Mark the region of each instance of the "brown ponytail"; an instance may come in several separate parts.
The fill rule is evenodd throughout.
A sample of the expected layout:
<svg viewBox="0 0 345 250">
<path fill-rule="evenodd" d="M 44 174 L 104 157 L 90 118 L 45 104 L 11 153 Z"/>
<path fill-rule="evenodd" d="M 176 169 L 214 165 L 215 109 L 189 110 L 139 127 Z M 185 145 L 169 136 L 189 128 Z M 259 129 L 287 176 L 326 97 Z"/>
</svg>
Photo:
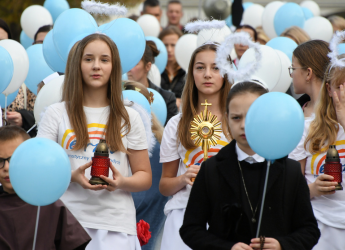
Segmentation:
<svg viewBox="0 0 345 250">
<path fill-rule="evenodd" d="M 144 65 L 148 65 L 146 64 L 150 62 L 153 64 L 155 61 L 155 57 L 159 55 L 160 52 L 157 47 L 155 43 L 156 42 L 150 41 L 146 41 L 146 45 L 144 54 L 141 60 L 143 61 Z"/>
</svg>

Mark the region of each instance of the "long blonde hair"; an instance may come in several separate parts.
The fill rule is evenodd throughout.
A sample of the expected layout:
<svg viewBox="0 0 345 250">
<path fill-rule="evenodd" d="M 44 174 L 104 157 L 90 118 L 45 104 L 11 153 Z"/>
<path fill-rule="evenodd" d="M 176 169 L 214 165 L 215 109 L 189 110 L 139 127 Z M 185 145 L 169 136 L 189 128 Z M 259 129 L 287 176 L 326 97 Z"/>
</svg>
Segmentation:
<svg viewBox="0 0 345 250">
<path fill-rule="evenodd" d="M 333 102 L 332 97 L 329 96 L 327 85 L 336 87 L 342 84 L 345 78 L 345 69 L 337 67 L 332 67 L 330 63 L 326 70 L 321 90 L 318 103 L 316 107 L 315 114 L 315 119 L 311 122 L 308 134 L 304 144 L 305 149 L 314 154 L 328 150 L 328 147 L 336 142 L 337 135 L 339 130 L 339 126 L 336 114 L 336 111 Z M 307 143 L 310 142 L 309 148 L 307 150 Z M 342 55 L 338 58 L 345 58 L 345 55 Z"/>
<path fill-rule="evenodd" d="M 107 123 L 105 138 L 112 152 L 113 151 L 120 151 L 128 153 L 122 142 L 122 137 L 129 133 L 131 128 L 130 123 L 129 116 L 123 104 L 122 97 L 121 80 L 122 72 L 119 54 L 117 47 L 113 41 L 107 36 L 100 34 L 93 34 L 82 39 L 70 53 L 68 59 L 66 68 L 62 99 L 65 103 L 70 123 L 75 133 L 77 139 L 73 150 L 78 150 L 86 147 L 89 142 L 89 138 L 86 117 L 83 108 L 83 89 L 84 83 L 81 70 L 81 61 L 85 47 L 91 42 L 98 40 L 105 42 L 111 50 L 112 69 L 108 85 L 107 98 L 109 99 L 110 107 L 109 115 Z"/>
<path fill-rule="evenodd" d="M 215 44 L 206 44 L 196 49 L 193 53 L 189 64 L 188 73 L 186 78 L 186 82 L 183 90 L 182 97 L 182 117 L 178 125 L 178 138 L 184 148 L 188 149 L 192 149 L 197 148 L 191 138 L 189 130 L 190 124 L 194 117 L 197 113 L 197 108 L 199 103 L 198 96 L 198 90 L 195 84 L 193 73 L 193 69 L 195 61 L 196 55 L 201 52 L 210 50 L 216 53 L 217 47 Z M 227 97 L 232 85 L 228 81 L 225 75 L 223 85 L 220 91 L 219 106 L 223 115 L 221 120 L 223 132 L 229 141 L 230 137 L 228 127 L 228 122 L 226 116 L 226 107 L 224 104 L 226 101 Z"/>
</svg>

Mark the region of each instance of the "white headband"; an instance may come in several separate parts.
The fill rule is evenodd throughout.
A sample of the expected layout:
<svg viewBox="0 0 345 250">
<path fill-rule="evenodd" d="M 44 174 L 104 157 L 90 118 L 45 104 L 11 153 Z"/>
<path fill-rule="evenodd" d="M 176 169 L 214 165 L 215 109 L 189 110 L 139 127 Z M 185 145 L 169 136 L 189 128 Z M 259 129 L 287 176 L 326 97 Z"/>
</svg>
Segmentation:
<svg viewBox="0 0 345 250">
<path fill-rule="evenodd" d="M 125 16 L 127 13 L 127 8 L 119 3 L 118 3 L 111 5 L 107 3 L 95 2 L 95 0 L 89 0 L 91 1 L 85 0 L 82 2 L 81 3 L 81 7 L 86 11 L 91 14 L 110 15 L 120 15 Z"/>
<path fill-rule="evenodd" d="M 344 68 L 345 66 L 345 58 L 339 59 L 338 56 L 338 46 L 344 39 L 345 41 L 345 30 L 343 31 L 338 31 L 334 34 L 329 46 L 331 52 L 328 53 L 328 57 L 330 58 L 331 66 L 329 72 L 330 72 L 333 67 L 337 67 Z"/>
<path fill-rule="evenodd" d="M 198 21 L 191 22 L 186 24 L 184 29 L 190 33 L 193 33 L 198 32 L 202 30 L 211 29 L 223 29 L 221 28 L 225 27 L 226 23 L 225 21 L 216 20 L 208 21 L 196 20 Z"/>
<path fill-rule="evenodd" d="M 216 63 L 220 70 L 220 74 L 224 77 L 226 73 L 230 83 L 235 80 L 249 80 L 253 72 L 260 68 L 260 64 L 262 56 L 262 53 L 259 44 L 252 41 L 250 35 L 246 32 L 236 32 L 236 33 L 229 35 L 224 41 L 218 48 L 216 58 Z M 246 67 L 241 69 L 235 70 L 232 65 L 232 63 L 228 61 L 228 57 L 234 47 L 234 44 L 241 44 L 247 46 L 255 50 L 255 61 L 251 63 Z"/>
</svg>

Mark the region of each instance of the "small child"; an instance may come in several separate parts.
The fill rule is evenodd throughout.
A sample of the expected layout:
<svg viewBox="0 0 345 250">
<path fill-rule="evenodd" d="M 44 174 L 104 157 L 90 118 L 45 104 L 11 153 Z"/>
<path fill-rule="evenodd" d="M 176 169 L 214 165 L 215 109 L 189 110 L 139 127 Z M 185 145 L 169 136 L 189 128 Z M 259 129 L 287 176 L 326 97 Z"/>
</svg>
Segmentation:
<svg viewBox="0 0 345 250">
<path fill-rule="evenodd" d="M 37 207 L 26 203 L 16 194 L 11 184 L 9 176 L 9 164 L 12 154 L 18 146 L 30 137 L 22 128 L 15 126 L 5 126 L 0 128 L 0 222 L 0 249 L 14 249 L 18 250 L 25 249 L 31 249 L 33 244 L 36 218 L 37 211 Z M 60 200 L 52 204 L 41 207 L 37 234 L 36 249 L 59 249 L 64 250 L 75 249 L 80 250 L 85 248 L 91 239 L 84 229 Z"/>
</svg>

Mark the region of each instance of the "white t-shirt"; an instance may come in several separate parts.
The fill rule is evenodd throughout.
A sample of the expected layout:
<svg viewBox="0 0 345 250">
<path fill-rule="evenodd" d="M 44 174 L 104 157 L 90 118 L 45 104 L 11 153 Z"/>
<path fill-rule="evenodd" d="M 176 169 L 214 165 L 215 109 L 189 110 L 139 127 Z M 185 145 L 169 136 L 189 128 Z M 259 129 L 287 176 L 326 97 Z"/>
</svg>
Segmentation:
<svg viewBox="0 0 345 250">
<path fill-rule="evenodd" d="M 87 189 L 83 189 L 78 183 L 71 183 L 61 199 L 79 221 L 83 227 L 119 232 L 136 235 L 136 213 L 133 200 L 130 192 L 119 190 L 112 192 L 106 190 L 94 191 Z M 42 119 L 39 127 L 37 137 L 44 137 L 55 141 L 61 145 L 67 153 L 71 163 L 72 170 L 74 170 L 90 161 L 94 154 L 95 149 L 100 140 L 104 138 L 106 125 L 109 113 L 109 107 L 99 108 L 94 108 L 84 107 L 90 141 L 86 149 L 71 151 L 76 141 L 75 134 L 70 124 L 64 102 L 49 106 Z M 130 118 L 131 130 L 126 136 L 122 137 L 122 141 L 126 149 L 141 150 L 147 149 L 147 144 L 144 126 L 139 114 L 133 109 L 126 107 L 128 113 Z M 112 163 L 123 176 L 129 176 L 130 172 L 128 158 L 125 153 L 119 151 L 113 152 L 110 151 L 109 157 Z M 91 178 L 90 173 L 91 167 L 84 172 L 87 179 Z M 110 169 L 109 176 L 112 179 L 112 173 Z"/>
<path fill-rule="evenodd" d="M 183 175 L 187 170 L 186 166 L 195 165 L 201 165 L 204 156 L 203 151 L 200 146 L 193 150 L 186 150 L 178 140 L 178 135 L 177 130 L 178 124 L 183 114 L 178 114 L 170 119 L 164 130 L 160 151 L 160 163 L 170 162 L 175 160 L 180 159 L 180 161 L 177 176 Z M 186 208 L 192 185 L 186 185 L 185 187 L 172 196 L 165 206 L 164 211 L 166 215 L 173 209 L 182 209 Z M 222 132 L 221 134 L 221 139 L 216 142 L 219 143 L 215 146 L 212 146 L 208 152 L 208 156 L 211 157 L 217 154 L 220 150 L 230 142 L 226 138 Z"/>
<path fill-rule="evenodd" d="M 315 217 L 319 221 L 329 226 L 341 229 L 345 229 L 345 190 L 343 191 L 336 191 L 335 194 L 321 196 L 312 198 L 311 201 Z M 309 131 L 309 127 L 315 116 L 313 116 L 305 120 L 305 126 L 302 138 L 297 147 L 289 154 L 289 158 L 299 161 L 306 158 L 305 177 L 308 184 L 315 182 L 315 181 L 319 174 L 323 174 L 326 155 L 327 152 L 319 153 L 312 155 L 309 151 L 304 149 L 304 143 Z M 339 124 L 339 130 L 335 144 L 338 151 L 343 169 L 343 180 L 342 185 L 345 189 L 345 135 L 343 127 Z M 309 149 L 309 141 L 305 148 Z"/>
</svg>

